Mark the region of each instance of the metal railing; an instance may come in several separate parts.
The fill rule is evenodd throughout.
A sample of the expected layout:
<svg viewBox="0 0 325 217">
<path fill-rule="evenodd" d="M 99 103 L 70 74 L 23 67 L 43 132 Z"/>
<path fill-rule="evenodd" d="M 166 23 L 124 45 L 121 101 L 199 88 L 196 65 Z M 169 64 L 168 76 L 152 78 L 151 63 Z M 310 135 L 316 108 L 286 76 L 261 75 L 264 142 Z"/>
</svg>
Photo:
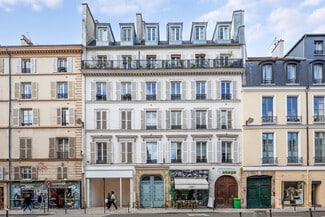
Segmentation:
<svg viewBox="0 0 325 217">
<path fill-rule="evenodd" d="M 203 68 L 243 68 L 243 59 L 228 59 L 228 61 L 221 60 L 217 59 L 179 59 L 176 64 L 174 60 L 155 60 L 149 59 L 151 60 L 130 60 L 126 61 L 120 60 L 109 60 L 105 61 L 101 60 L 86 60 L 82 61 L 82 69 L 122 69 L 126 70 L 139 69 L 166 69 Z"/>
</svg>

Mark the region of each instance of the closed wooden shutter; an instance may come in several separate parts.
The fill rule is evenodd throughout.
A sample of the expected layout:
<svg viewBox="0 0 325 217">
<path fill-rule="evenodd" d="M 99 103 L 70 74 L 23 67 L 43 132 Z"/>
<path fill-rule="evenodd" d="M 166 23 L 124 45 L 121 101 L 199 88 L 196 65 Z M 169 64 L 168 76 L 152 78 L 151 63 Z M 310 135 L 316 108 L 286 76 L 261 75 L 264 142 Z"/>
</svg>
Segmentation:
<svg viewBox="0 0 325 217">
<path fill-rule="evenodd" d="M 210 141 L 208 141 L 207 144 L 208 147 L 207 148 L 208 153 L 207 154 L 207 159 L 208 157 L 207 162 L 209 163 L 213 163 L 214 161 L 214 157 L 213 152 L 214 154 L 213 149 L 213 143 Z"/>
<path fill-rule="evenodd" d="M 188 148 L 189 150 L 188 146 L 188 142 L 182 142 L 182 162 L 185 163 L 189 163 L 188 156 Z"/>
<path fill-rule="evenodd" d="M 146 163 L 146 152 L 147 154 L 146 146 L 146 142 L 141 142 L 141 158 L 140 162 L 142 163 Z"/>
<path fill-rule="evenodd" d="M 157 90 L 156 88 L 157 96 L 157 100 L 161 100 L 162 96 L 161 98 L 162 93 L 161 88 L 162 87 L 161 82 L 157 82 L 156 85 L 157 83 Z"/>
<path fill-rule="evenodd" d="M 31 65 L 31 73 L 35 73 L 36 71 L 36 58 L 31 58 L 31 63 L 30 61 Z"/>
<path fill-rule="evenodd" d="M 190 161 L 191 163 L 195 163 L 196 161 L 196 142 L 191 142 L 190 153 L 191 153 L 190 156 Z"/>
<path fill-rule="evenodd" d="M 91 157 L 90 162 L 91 164 L 95 164 L 96 162 L 96 143 L 95 142 L 91 142 L 90 144 L 91 152 Z"/>
<path fill-rule="evenodd" d="M 137 100 L 137 94 L 138 96 L 137 87 L 137 83 L 136 82 L 132 82 L 132 100 Z"/>
<path fill-rule="evenodd" d="M 234 156 L 233 154 L 234 158 L 234 163 L 239 163 L 240 161 L 240 151 L 239 142 L 235 141 L 234 143 L 233 141 L 234 149 Z"/>
<path fill-rule="evenodd" d="M 35 180 L 36 178 L 37 180 L 37 167 L 32 167 L 31 170 L 32 174 L 31 172 L 31 178 Z"/>
<path fill-rule="evenodd" d="M 17 58 L 16 61 L 16 71 L 17 73 L 21 73 L 22 71 L 21 63 L 22 59 L 21 58 Z"/>
<path fill-rule="evenodd" d="M 69 94 L 68 98 L 70 99 L 74 99 L 75 95 L 75 87 L 74 82 L 70 81 L 69 83 L 68 81 L 69 89 Z"/>
<path fill-rule="evenodd" d="M 13 109 L 13 117 L 12 122 L 13 126 L 18 126 L 19 124 L 19 109 Z"/>
<path fill-rule="evenodd" d="M 56 149 L 55 138 L 49 138 L 49 158 L 51 159 L 55 158 Z"/>
<path fill-rule="evenodd" d="M 20 157 L 21 159 L 25 159 L 26 157 L 26 150 L 25 152 L 26 148 L 26 143 L 25 145 L 26 141 L 25 138 L 21 138 L 20 141 Z"/>
<path fill-rule="evenodd" d="M 19 180 L 20 178 L 20 167 L 14 167 L 14 180 Z"/>
<path fill-rule="evenodd" d="M 75 112 L 74 108 L 69 108 L 69 125 L 75 125 Z"/>
<path fill-rule="evenodd" d="M 195 110 L 191 110 L 191 129 L 196 129 L 196 114 L 195 116 L 196 112 Z"/>
<path fill-rule="evenodd" d="M 33 109 L 33 125 L 39 125 L 39 109 Z"/>
<path fill-rule="evenodd" d="M 53 72 L 57 72 L 58 70 L 57 63 L 58 59 L 57 58 L 53 58 L 53 70 L 52 68 Z"/>
<path fill-rule="evenodd" d="M 171 161 L 171 152 L 170 154 L 171 150 L 171 142 L 169 141 L 167 142 L 166 143 L 166 148 L 165 146 L 166 151 L 166 155 L 165 158 L 166 156 L 165 161 L 166 163 L 170 163 Z"/>
<path fill-rule="evenodd" d="M 69 140 L 69 158 L 75 158 L 76 154 L 75 152 L 76 150 L 75 143 L 75 139 L 74 137 L 70 137 Z"/>
<path fill-rule="evenodd" d="M 67 72 L 73 72 L 73 58 L 72 57 L 68 57 L 67 60 Z"/>
<path fill-rule="evenodd" d="M 168 80 L 166 83 L 166 100 L 171 100 L 171 93 L 170 88 L 171 90 L 170 83 Z"/>
<path fill-rule="evenodd" d="M 56 95 L 56 82 L 51 82 L 51 99 L 53 99 L 57 98 Z"/>
<path fill-rule="evenodd" d="M 221 163 L 222 159 L 222 143 L 223 142 L 219 141 L 217 143 L 217 152 L 216 150 L 217 156 L 217 163 Z"/>
<path fill-rule="evenodd" d="M 20 99 L 21 98 L 20 93 L 20 83 L 15 83 L 14 88 L 15 86 L 15 99 Z"/>
<path fill-rule="evenodd" d="M 146 129 L 145 122 L 145 116 L 146 112 L 145 111 L 141 111 L 141 129 Z"/>
<path fill-rule="evenodd" d="M 26 145 L 27 155 L 27 159 L 32 159 L 32 139 L 28 138 L 27 140 L 26 138 Z"/>
<path fill-rule="evenodd" d="M 166 113 L 166 129 L 171 129 L 170 118 L 170 111 L 167 110 Z"/>
<path fill-rule="evenodd" d="M 38 97 L 38 83 L 34 82 L 32 82 L 32 99 L 37 99 Z"/>
</svg>

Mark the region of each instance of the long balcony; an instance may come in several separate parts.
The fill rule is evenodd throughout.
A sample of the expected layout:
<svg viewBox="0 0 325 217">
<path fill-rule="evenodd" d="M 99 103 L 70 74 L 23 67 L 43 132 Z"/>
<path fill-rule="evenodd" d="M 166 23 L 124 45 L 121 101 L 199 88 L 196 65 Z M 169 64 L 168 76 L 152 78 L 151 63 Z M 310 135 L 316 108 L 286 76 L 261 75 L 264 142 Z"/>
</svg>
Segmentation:
<svg viewBox="0 0 325 217">
<path fill-rule="evenodd" d="M 131 60 L 127 61 L 119 60 L 110 60 L 106 61 L 98 60 L 86 60 L 82 61 L 82 69 L 96 69 L 100 70 L 111 69 L 122 69 L 126 70 L 143 69 L 174 69 L 181 68 L 179 69 L 198 68 L 243 68 L 243 59 L 229 59 L 227 62 L 216 59 L 206 59 L 198 61 L 197 59 L 185 59 L 183 60 L 179 60 L 177 65 L 174 60 Z"/>
</svg>

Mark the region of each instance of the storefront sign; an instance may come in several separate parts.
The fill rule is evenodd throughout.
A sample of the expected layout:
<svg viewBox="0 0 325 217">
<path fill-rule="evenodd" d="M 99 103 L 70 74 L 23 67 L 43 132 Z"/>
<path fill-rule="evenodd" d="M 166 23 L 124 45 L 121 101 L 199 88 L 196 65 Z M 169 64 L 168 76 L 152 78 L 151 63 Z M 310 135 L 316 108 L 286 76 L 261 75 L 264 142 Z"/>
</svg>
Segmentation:
<svg viewBox="0 0 325 217">
<path fill-rule="evenodd" d="M 226 167 L 228 168 L 226 168 L 221 167 L 217 169 L 217 173 L 221 175 L 233 175 L 237 174 L 236 168 Z"/>
</svg>

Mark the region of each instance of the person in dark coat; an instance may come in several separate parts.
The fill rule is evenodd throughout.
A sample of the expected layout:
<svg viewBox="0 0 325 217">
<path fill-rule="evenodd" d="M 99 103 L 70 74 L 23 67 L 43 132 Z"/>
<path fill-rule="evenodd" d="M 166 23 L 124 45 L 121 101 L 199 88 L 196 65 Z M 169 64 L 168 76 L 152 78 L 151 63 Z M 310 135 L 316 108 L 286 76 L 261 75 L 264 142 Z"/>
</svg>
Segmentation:
<svg viewBox="0 0 325 217">
<path fill-rule="evenodd" d="M 23 212 L 24 210 L 24 213 L 27 208 L 31 211 L 29 212 L 32 212 L 32 200 L 29 194 L 24 198 L 23 204 L 24 206 Z"/>
<path fill-rule="evenodd" d="M 109 207 L 113 204 L 116 210 L 117 208 L 118 210 L 117 204 L 116 206 L 117 199 L 115 194 L 113 190 L 111 193 L 111 203 L 108 208 L 109 209 L 111 208 Z"/>
<path fill-rule="evenodd" d="M 112 194 L 108 193 L 106 198 L 106 202 L 105 200 L 107 208 L 109 209 L 111 205 L 111 195 Z"/>
</svg>

